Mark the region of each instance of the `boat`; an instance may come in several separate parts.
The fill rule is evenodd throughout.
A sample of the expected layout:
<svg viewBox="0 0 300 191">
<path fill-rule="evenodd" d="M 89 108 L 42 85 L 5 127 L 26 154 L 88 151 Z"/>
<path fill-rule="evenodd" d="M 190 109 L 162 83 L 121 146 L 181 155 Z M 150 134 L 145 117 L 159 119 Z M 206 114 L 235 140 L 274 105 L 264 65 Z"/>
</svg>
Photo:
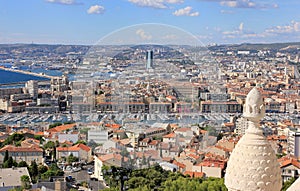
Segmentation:
<svg viewBox="0 0 300 191">
<path fill-rule="evenodd" d="M 16 70 L 20 68 L 16 66 L 12 66 L 11 69 Z"/>
</svg>

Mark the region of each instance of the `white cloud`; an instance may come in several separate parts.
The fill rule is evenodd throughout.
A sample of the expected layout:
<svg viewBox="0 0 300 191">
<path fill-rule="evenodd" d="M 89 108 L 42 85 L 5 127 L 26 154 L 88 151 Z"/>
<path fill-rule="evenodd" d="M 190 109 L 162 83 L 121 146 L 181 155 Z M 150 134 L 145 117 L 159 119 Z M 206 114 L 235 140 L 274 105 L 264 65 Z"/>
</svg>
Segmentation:
<svg viewBox="0 0 300 191">
<path fill-rule="evenodd" d="M 222 38 L 225 39 L 240 39 L 247 40 L 253 42 L 267 41 L 274 42 L 285 40 L 288 41 L 299 41 L 300 39 L 300 22 L 295 21 L 291 21 L 289 24 L 285 25 L 280 25 L 272 27 L 266 29 L 261 32 L 258 32 L 248 31 L 244 29 L 244 24 L 240 22 L 238 29 L 231 31 L 222 31 Z"/>
<path fill-rule="evenodd" d="M 102 6 L 98 5 L 94 5 L 90 7 L 87 11 L 88 14 L 103 14 L 105 10 L 106 9 Z"/>
<path fill-rule="evenodd" d="M 138 29 L 136 32 L 136 33 L 141 39 L 146 40 L 151 40 L 152 38 L 152 36 L 151 35 L 146 33 L 143 29 Z"/>
<path fill-rule="evenodd" d="M 266 3 L 262 3 L 257 1 L 255 2 L 252 0 L 220 0 L 220 4 L 223 6 L 225 6 L 235 8 L 246 8 L 263 9 L 274 8 L 278 8 L 278 5 L 276 4 Z"/>
<path fill-rule="evenodd" d="M 149 7 L 163 9 L 168 8 L 168 4 L 177 4 L 182 3 L 185 1 L 183 0 L 127 0 L 130 2 L 139 6 L 144 7 Z"/>
<path fill-rule="evenodd" d="M 46 0 L 46 2 L 53 3 L 62 4 L 66 5 L 70 5 L 79 4 L 75 1 L 77 0 Z"/>
<path fill-rule="evenodd" d="M 265 30 L 266 33 L 283 34 L 286 33 L 291 33 L 300 32 L 300 22 L 292 21 L 291 20 L 290 24 L 281 26 L 276 26 Z"/>
<path fill-rule="evenodd" d="M 230 35 L 228 36 L 236 35 L 244 33 L 244 24 L 242 21 L 239 25 L 238 29 L 231 31 L 223 31 L 222 34 L 225 35 Z"/>
<path fill-rule="evenodd" d="M 188 6 L 187 7 L 177 10 L 174 12 L 173 11 L 173 15 L 178 16 L 199 16 L 199 12 L 190 12 L 192 11 L 192 7 Z"/>
</svg>

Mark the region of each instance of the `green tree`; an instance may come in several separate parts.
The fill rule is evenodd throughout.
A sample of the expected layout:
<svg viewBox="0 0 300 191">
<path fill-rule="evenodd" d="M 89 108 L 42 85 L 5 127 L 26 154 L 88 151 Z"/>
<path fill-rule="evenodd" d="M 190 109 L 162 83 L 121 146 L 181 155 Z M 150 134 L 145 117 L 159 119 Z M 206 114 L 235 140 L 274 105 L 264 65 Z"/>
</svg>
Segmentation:
<svg viewBox="0 0 300 191">
<path fill-rule="evenodd" d="M 3 158 L 3 163 L 5 163 L 9 158 L 9 154 L 7 149 L 5 152 L 4 160 Z"/>
<path fill-rule="evenodd" d="M 63 176 L 64 174 L 64 172 L 62 170 L 58 168 L 57 164 L 51 164 L 49 168 L 45 173 L 44 171 L 41 175 L 41 178 L 45 180 L 46 179 L 48 179 L 53 176 Z"/>
<path fill-rule="evenodd" d="M 23 188 L 21 187 L 15 187 L 17 188 L 12 188 L 7 191 L 23 191 Z"/>
<path fill-rule="evenodd" d="M 43 146 L 45 150 L 46 149 L 53 149 L 55 147 L 55 143 L 53 141 L 49 141 Z"/>
<path fill-rule="evenodd" d="M 43 165 L 39 165 L 38 168 L 38 173 L 39 175 L 44 173 L 49 169 L 47 167 Z"/>
<path fill-rule="evenodd" d="M 72 152 L 68 157 L 67 160 L 68 163 L 78 162 L 79 158 L 78 160 L 78 157 L 73 156 Z"/>
<path fill-rule="evenodd" d="M 58 122 L 54 123 L 50 125 L 49 124 L 49 129 L 62 125 L 62 123 L 61 122 Z"/>
<path fill-rule="evenodd" d="M 18 163 L 18 167 L 28 167 L 28 165 L 25 161 L 21 161 Z"/>
<path fill-rule="evenodd" d="M 30 177 L 26 175 L 22 175 L 24 176 L 21 176 L 21 180 L 22 186 L 24 189 L 30 189 L 31 187 L 30 181 Z"/>
<path fill-rule="evenodd" d="M 87 145 L 87 143 L 83 140 L 78 140 L 74 145 L 78 144 L 82 144 Z"/>
<path fill-rule="evenodd" d="M 5 161 L 3 165 L 4 168 L 11 168 L 14 164 L 13 158 L 11 157 L 9 157 L 8 160 Z"/>
<path fill-rule="evenodd" d="M 40 142 L 41 145 L 44 141 L 44 136 L 40 135 L 34 135 L 34 139 L 41 141 Z"/>
<path fill-rule="evenodd" d="M 32 161 L 30 166 L 29 167 L 29 172 L 33 182 L 35 182 L 38 177 L 38 173 L 39 175 L 38 170 L 38 166 L 36 162 L 34 161 L 36 160 Z"/>
<path fill-rule="evenodd" d="M 291 179 L 285 182 L 284 183 L 281 189 L 281 191 L 285 191 L 294 183 L 296 179 L 295 178 L 291 178 Z"/>
</svg>

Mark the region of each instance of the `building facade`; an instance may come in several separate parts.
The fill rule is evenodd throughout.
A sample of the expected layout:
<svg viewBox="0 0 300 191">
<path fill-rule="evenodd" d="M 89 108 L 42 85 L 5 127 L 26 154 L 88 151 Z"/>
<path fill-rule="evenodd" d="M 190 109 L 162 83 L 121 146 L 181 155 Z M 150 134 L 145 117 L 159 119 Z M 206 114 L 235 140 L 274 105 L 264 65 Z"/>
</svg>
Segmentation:
<svg viewBox="0 0 300 191">
<path fill-rule="evenodd" d="M 34 161 L 38 164 L 41 164 L 43 161 L 43 149 L 40 148 L 36 146 L 28 147 L 18 147 L 10 145 L 7 145 L 0 149 L 0 161 L 2 164 L 5 156 L 6 149 L 8 152 L 10 158 L 10 155 L 13 159 L 14 160 L 18 163 L 22 161 L 24 161 L 28 164 L 29 164 L 33 161 Z"/>
</svg>

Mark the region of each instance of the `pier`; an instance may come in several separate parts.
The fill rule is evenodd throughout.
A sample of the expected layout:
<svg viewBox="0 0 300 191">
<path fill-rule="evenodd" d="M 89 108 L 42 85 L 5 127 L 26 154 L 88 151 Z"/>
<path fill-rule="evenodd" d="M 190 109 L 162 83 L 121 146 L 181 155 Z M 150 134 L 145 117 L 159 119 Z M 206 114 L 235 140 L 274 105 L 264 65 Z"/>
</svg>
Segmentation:
<svg viewBox="0 0 300 191">
<path fill-rule="evenodd" d="M 40 77 L 45 78 L 52 79 L 56 77 L 54 76 L 50 76 L 45 74 L 41 74 L 28 71 L 13 69 L 10 68 L 0 67 L 1 71 L 2 70 L 13 72 L 24 74 L 29 75 Z"/>
</svg>

